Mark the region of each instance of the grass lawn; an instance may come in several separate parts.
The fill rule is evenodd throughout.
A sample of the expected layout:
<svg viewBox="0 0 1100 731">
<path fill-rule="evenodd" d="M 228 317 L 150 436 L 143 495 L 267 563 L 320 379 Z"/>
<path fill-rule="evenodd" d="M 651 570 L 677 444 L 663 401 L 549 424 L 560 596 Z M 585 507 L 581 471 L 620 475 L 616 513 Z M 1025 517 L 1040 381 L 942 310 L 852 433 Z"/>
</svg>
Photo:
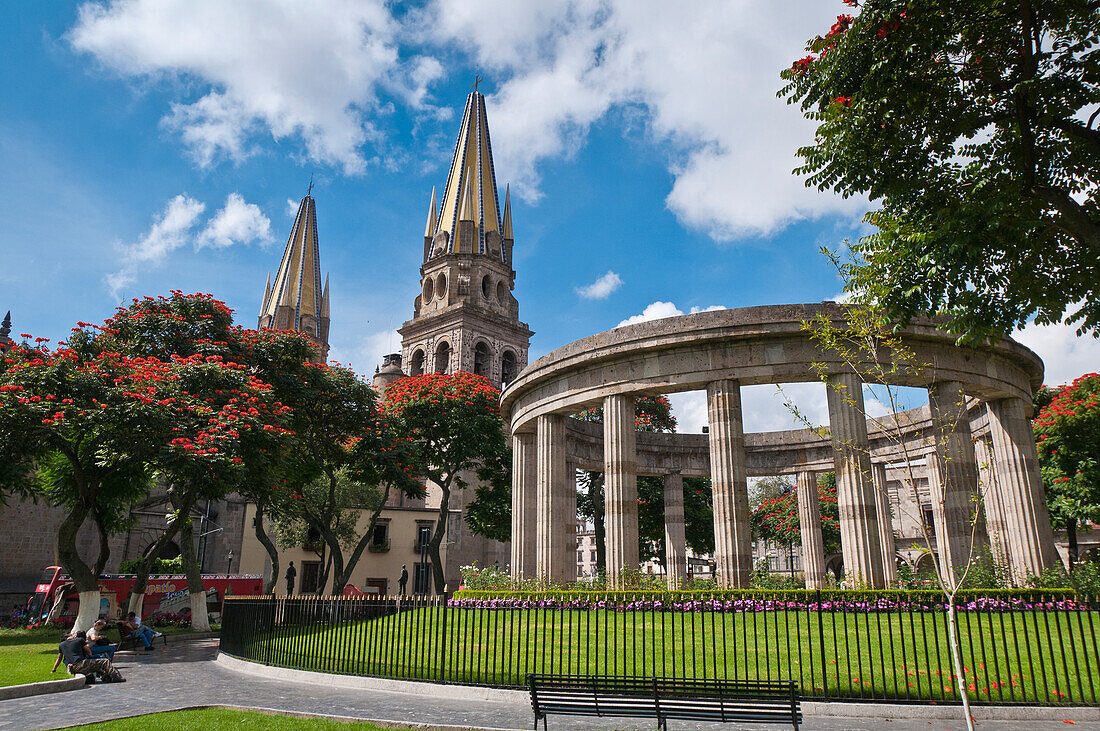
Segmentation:
<svg viewBox="0 0 1100 731">
<path fill-rule="evenodd" d="M 0 629 L 0 686 L 6 686 L 43 681 L 64 679 L 70 677 L 62 666 L 52 675 L 50 670 L 56 657 L 61 630 L 52 629 Z M 169 627 L 158 630 L 170 635 L 190 633 L 190 628 Z M 115 636 L 117 632 L 112 631 L 111 636 Z"/>
<path fill-rule="evenodd" d="M 324 731 L 335 729 L 342 731 L 350 727 L 367 731 L 383 731 L 383 727 L 365 722 L 346 722 L 323 719 L 304 719 L 246 711 L 218 709 L 203 709 L 150 714 L 132 718 L 72 727 L 79 729 L 110 729 L 114 731 L 144 731 L 148 729 L 171 729 L 175 731 L 206 731 L 210 729 L 235 729 L 273 731 L 291 730 Z"/>
<path fill-rule="evenodd" d="M 277 625 L 271 639 L 261 630 L 244 639 L 242 655 L 272 664 L 338 673 L 522 687 L 527 673 L 658 675 L 705 678 L 795 679 L 804 696 L 953 701 L 963 689 L 976 701 L 1026 703 L 1091 703 L 1100 689 L 1100 668 L 1092 613 L 1050 612 L 959 613 L 965 681 L 960 684 L 953 676 L 945 619 L 941 613 L 775 611 L 736 613 L 614 612 L 610 611 L 504 610 L 449 608 L 444 629 L 440 608 L 420 608 L 368 621 L 352 617 L 315 617 L 299 626 Z"/>
</svg>

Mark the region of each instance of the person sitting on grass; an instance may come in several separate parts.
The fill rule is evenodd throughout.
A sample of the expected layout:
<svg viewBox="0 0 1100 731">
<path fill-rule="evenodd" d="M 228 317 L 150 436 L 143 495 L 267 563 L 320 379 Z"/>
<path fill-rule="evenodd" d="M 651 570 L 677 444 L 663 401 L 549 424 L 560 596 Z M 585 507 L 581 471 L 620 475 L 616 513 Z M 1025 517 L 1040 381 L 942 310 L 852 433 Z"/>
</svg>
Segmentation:
<svg viewBox="0 0 1100 731">
<path fill-rule="evenodd" d="M 125 682 L 124 678 L 108 659 L 103 657 L 93 658 L 87 643 L 85 631 L 81 630 L 68 637 L 59 644 L 59 652 L 58 657 L 51 672 L 55 671 L 63 660 L 69 672 L 73 675 L 83 674 L 90 679 L 98 675 L 100 682 Z"/>
<path fill-rule="evenodd" d="M 112 644 L 107 636 L 107 621 L 101 618 L 95 622 L 94 626 L 88 633 L 87 638 L 91 652 L 92 658 L 105 657 L 109 660 L 113 660 L 114 655 L 117 649 L 117 645 Z"/>
<path fill-rule="evenodd" d="M 134 612 L 129 612 L 126 619 L 122 624 L 126 626 L 129 630 L 130 635 L 140 638 L 144 646 L 146 651 L 153 651 L 152 640 L 157 637 L 161 637 L 162 633 L 157 632 L 143 625 L 140 618 L 136 616 Z"/>
</svg>

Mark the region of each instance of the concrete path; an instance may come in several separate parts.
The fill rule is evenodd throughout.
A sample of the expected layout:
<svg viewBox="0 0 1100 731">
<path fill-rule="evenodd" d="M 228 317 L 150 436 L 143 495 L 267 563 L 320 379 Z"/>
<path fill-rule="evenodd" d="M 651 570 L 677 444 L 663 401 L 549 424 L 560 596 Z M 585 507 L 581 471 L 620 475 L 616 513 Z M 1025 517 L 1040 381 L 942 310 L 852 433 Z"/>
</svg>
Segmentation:
<svg viewBox="0 0 1100 731">
<path fill-rule="evenodd" d="M 0 729 L 50 729 L 141 714 L 204 705 L 219 705 L 267 709 L 380 721 L 470 728 L 531 729 L 531 706 L 521 696 L 508 700 L 490 700 L 455 697 L 432 696 L 432 686 L 426 684 L 416 692 L 330 688 L 320 684 L 273 679 L 237 672 L 216 662 L 216 640 L 204 640 L 161 648 L 153 653 L 121 653 L 116 656 L 118 666 L 129 682 L 122 684 L 95 685 L 81 690 L 45 696 L 0 701 Z M 919 716 L 932 709 L 883 707 L 880 718 L 859 718 L 816 715 L 810 707 L 803 727 L 808 730 L 839 731 L 846 729 L 889 729 L 893 731 L 955 730 L 965 727 L 957 721 L 931 720 Z M 1090 731 L 1100 731 L 1100 721 L 1084 721 L 1099 715 L 1091 711 L 1053 710 L 1043 710 L 1041 719 L 980 722 L 981 729 L 1068 729 L 1063 719 L 1078 721 L 1074 728 Z M 601 729 L 652 729 L 654 725 L 622 719 L 590 719 L 552 716 L 548 724 L 553 731 Z M 672 721 L 672 731 L 693 731 L 697 729 L 754 729 L 768 726 L 704 725 Z M 827 708 L 831 715 L 838 711 L 836 703 Z M 896 712 L 909 718 L 890 718 Z"/>
</svg>

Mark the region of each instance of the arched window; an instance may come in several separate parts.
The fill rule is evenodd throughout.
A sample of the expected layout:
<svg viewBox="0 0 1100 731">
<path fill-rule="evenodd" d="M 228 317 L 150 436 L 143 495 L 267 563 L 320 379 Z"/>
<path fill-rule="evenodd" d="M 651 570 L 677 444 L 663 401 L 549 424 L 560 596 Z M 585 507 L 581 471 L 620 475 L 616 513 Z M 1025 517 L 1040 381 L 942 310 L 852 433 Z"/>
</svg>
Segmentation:
<svg viewBox="0 0 1100 731">
<path fill-rule="evenodd" d="M 480 342 L 475 346 L 474 353 L 474 374 L 487 377 L 489 376 L 489 366 L 490 354 L 488 345 L 484 342 Z"/>
<path fill-rule="evenodd" d="M 492 291 L 491 284 L 491 280 L 489 275 L 485 275 L 482 280 L 482 289 L 483 295 L 487 300 L 490 296 Z"/>
<path fill-rule="evenodd" d="M 436 349 L 435 360 L 435 373 L 444 374 L 450 372 L 450 345 L 445 341 L 439 343 Z"/>
<path fill-rule="evenodd" d="M 505 351 L 502 356 L 501 361 L 501 378 L 502 384 L 507 384 L 513 381 L 517 373 L 517 366 L 515 356 L 511 351 Z"/>
<path fill-rule="evenodd" d="M 417 349 L 412 356 L 410 367 L 410 375 L 418 375 L 423 374 L 425 362 L 425 352 L 421 349 Z"/>
</svg>

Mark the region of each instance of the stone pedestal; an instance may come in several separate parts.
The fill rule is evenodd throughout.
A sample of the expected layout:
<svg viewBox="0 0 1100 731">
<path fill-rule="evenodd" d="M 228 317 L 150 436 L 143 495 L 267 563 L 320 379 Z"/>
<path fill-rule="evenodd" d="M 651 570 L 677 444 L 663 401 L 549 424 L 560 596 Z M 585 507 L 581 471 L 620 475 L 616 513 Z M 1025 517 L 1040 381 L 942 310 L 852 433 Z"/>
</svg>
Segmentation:
<svg viewBox="0 0 1100 731">
<path fill-rule="evenodd" d="M 737 381 L 721 380 L 709 383 L 707 387 L 710 461 L 713 493 L 713 514 L 715 541 L 715 560 L 719 586 L 723 588 L 748 588 L 752 567 L 752 562 L 745 450 L 739 385 Z"/>
<path fill-rule="evenodd" d="M 636 440 L 634 402 L 633 397 L 614 395 L 605 398 L 603 408 L 605 479 L 605 535 L 607 574 L 612 584 L 616 584 L 623 568 L 639 570 L 638 505 L 636 463 Z"/>
<path fill-rule="evenodd" d="M 961 383 L 949 381 L 933 384 L 928 390 L 936 452 L 928 457 L 929 486 L 936 529 L 937 553 L 941 571 L 944 575 L 958 577 L 964 570 L 973 550 L 981 552 L 987 544 L 985 524 L 978 508 L 978 470 L 968 417 L 965 393 Z"/>
<path fill-rule="evenodd" d="M 870 472 L 869 444 L 861 379 L 855 374 L 839 374 L 828 377 L 827 393 L 838 495 L 838 507 L 845 576 L 869 588 L 885 588 L 876 504 Z"/>
<path fill-rule="evenodd" d="M 682 580 L 687 578 L 687 563 L 684 506 L 683 479 L 681 473 L 672 473 L 663 476 L 665 541 L 665 563 L 668 589 L 678 589 Z"/>
<path fill-rule="evenodd" d="M 513 578 L 527 577 L 533 579 L 536 575 L 537 494 L 537 455 L 534 434 L 517 434 L 512 437 L 513 453 L 511 552 L 510 572 Z"/>
<path fill-rule="evenodd" d="M 885 463 L 872 463 L 872 483 L 875 491 L 876 511 L 879 523 L 879 538 L 882 554 L 884 578 L 888 587 L 896 587 L 898 578 L 897 573 L 897 559 L 894 533 L 893 528 L 893 511 L 887 486 L 886 467 Z"/>
<path fill-rule="evenodd" d="M 1022 583 L 1030 576 L 1059 565 L 1042 486 L 1034 437 L 1028 418 L 1031 406 L 1020 399 L 1010 398 L 988 403 L 989 421 L 993 450 L 994 489 L 998 491 L 1005 519 L 1010 570 L 1016 581 Z"/>
<path fill-rule="evenodd" d="M 564 416 L 552 414 L 538 417 L 536 438 L 537 456 L 537 513 L 536 574 L 541 580 L 565 583 L 575 579 L 575 536 L 567 532 L 568 526 L 565 519 L 568 483 L 564 426 Z M 571 550 L 566 554 L 562 550 L 563 544 L 568 544 Z M 564 555 L 570 555 L 570 560 L 564 560 Z"/>
<path fill-rule="evenodd" d="M 798 472 L 796 483 L 796 492 L 802 548 L 802 565 L 806 589 L 816 590 L 823 588 L 825 572 L 824 564 L 825 560 L 823 542 L 821 518 L 816 476 L 811 472 Z"/>
</svg>

